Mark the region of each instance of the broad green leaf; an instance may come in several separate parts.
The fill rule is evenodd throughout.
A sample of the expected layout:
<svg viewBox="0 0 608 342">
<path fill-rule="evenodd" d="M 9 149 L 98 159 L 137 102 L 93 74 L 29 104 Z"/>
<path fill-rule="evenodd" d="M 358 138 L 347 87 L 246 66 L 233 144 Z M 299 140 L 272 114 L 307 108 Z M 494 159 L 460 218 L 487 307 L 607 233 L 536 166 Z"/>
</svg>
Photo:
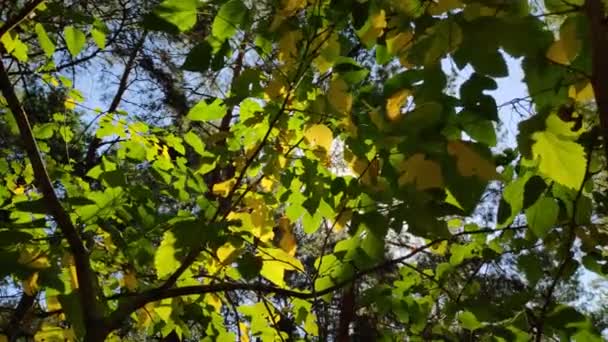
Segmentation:
<svg viewBox="0 0 608 342">
<path fill-rule="evenodd" d="M 544 238 L 548 232 L 557 222 L 559 211 L 559 206 L 553 198 L 543 196 L 534 204 L 525 211 L 527 220 L 529 227 L 537 237 Z"/>
<path fill-rule="evenodd" d="M 13 35 L 9 32 L 3 35 L 0 39 L 0 41 L 4 46 L 7 52 L 11 54 L 21 62 L 26 62 L 28 59 L 28 46 L 21 41 L 18 35 Z"/>
<path fill-rule="evenodd" d="M 46 31 L 43 26 L 39 23 L 38 22 L 35 26 L 35 31 L 36 33 L 41 47 L 47 57 L 51 57 L 54 54 L 55 50 L 55 45 L 49 37 Z"/>
<path fill-rule="evenodd" d="M 585 174 L 586 157 L 583 147 L 576 142 L 564 139 L 551 132 L 544 131 L 533 133 L 532 138 L 536 141 L 532 147 L 532 153 L 535 159 L 538 159 L 539 171 L 544 175 L 563 185 L 573 189 L 579 189 L 582 185 Z"/>
<path fill-rule="evenodd" d="M 64 37 L 68 50 L 73 57 L 75 57 L 82 51 L 85 46 L 86 42 L 86 37 L 84 33 L 78 29 L 73 26 L 67 26 L 64 30 Z"/>
<path fill-rule="evenodd" d="M 221 6 L 212 24 L 212 35 L 222 41 L 232 37 L 236 33 L 237 29 L 245 20 L 248 14 L 248 9 L 242 1 L 238 0 L 230 0 Z"/>
<path fill-rule="evenodd" d="M 154 264 L 158 278 L 160 279 L 164 279 L 171 275 L 180 265 L 180 261 L 176 257 L 176 250 L 175 245 L 177 240 L 171 231 L 164 232 L 164 234 L 160 245 L 156 251 L 154 258 Z"/>
<path fill-rule="evenodd" d="M 201 139 L 197 134 L 192 131 L 190 131 L 184 135 L 184 141 L 193 148 L 195 152 L 202 156 L 205 156 L 205 145 Z"/>
<path fill-rule="evenodd" d="M 178 31 L 186 31 L 192 28 L 196 23 L 199 0 L 166 0 L 156 7 L 153 12 L 155 15 L 172 24 L 180 30 Z"/>
<path fill-rule="evenodd" d="M 483 326 L 477 319 L 473 313 L 469 311 L 463 311 L 465 312 L 461 312 L 458 316 L 458 319 L 461 323 L 464 328 L 468 330 L 475 330 L 480 328 Z"/>
<path fill-rule="evenodd" d="M 203 41 L 203 42 L 197 45 L 189 52 L 183 65 L 181 66 L 184 70 L 200 72 L 202 73 L 207 71 L 210 65 L 212 54 L 212 47 L 207 41 Z"/>
<path fill-rule="evenodd" d="M 106 45 L 106 34 L 102 31 L 98 29 L 94 28 L 91 31 L 91 35 L 93 39 L 93 40 L 100 49 L 105 49 Z"/>
<path fill-rule="evenodd" d="M 217 97 L 213 102 L 209 104 L 204 100 L 202 100 L 192 108 L 190 110 L 188 113 L 187 118 L 193 121 L 209 121 L 213 120 L 222 119 L 226 113 L 226 108 L 222 100 Z"/>
</svg>

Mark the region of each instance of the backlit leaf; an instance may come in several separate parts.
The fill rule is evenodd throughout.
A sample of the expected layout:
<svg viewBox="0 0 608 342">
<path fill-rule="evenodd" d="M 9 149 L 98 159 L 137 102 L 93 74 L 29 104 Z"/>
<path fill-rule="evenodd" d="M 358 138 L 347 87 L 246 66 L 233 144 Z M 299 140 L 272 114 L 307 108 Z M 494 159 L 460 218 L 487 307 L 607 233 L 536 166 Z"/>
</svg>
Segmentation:
<svg viewBox="0 0 608 342">
<path fill-rule="evenodd" d="M 64 30 L 64 36 L 68 50 L 73 57 L 77 56 L 82 50 L 85 46 L 86 42 L 86 37 L 84 33 L 78 29 L 72 26 L 67 26 Z"/>
<path fill-rule="evenodd" d="M 541 197 L 538 201 L 526 210 L 526 217 L 530 228 L 537 237 L 541 238 L 545 237 L 549 230 L 556 224 L 559 212 L 559 207 L 555 200 L 549 197 Z"/>
<path fill-rule="evenodd" d="M 410 90 L 404 89 L 397 92 L 392 95 L 387 99 L 386 108 L 387 115 L 389 120 L 394 121 L 398 119 L 401 115 L 401 109 L 410 94 Z"/>
<path fill-rule="evenodd" d="M 494 179 L 498 176 L 495 165 L 490 161 L 483 157 L 471 147 L 467 144 L 461 141 L 450 141 L 448 144 L 448 153 L 456 159 L 458 169 L 461 175 L 469 177 L 476 176 L 485 181 Z"/>
<path fill-rule="evenodd" d="M 188 119 L 195 121 L 208 121 L 215 120 L 223 118 L 226 112 L 226 107 L 221 99 L 215 99 L 212 103 L 208 104 L 204 99 L 191 108 L 187 115 Z"/>
<path fill-rule="evenodd" d="M 186 31 L 192 28 L 196 24 L 197 18 L 197 14 L 198 0 L 165 0 L 155 8 L 153 14 L 172 24 L 181 31 Z"/>
<path fill-rule="evenodd" d="M 578 143 L 561 138 L 552 132 L 545 131 L 533 133 L 532 137 L 536 141 L 532 147 L 533 156 L 538 159 L 539 171 L 544 175 L 567 187 L 574 189 L 578 189 L 581 187 L 585 174 L 586 157 L 583 147 Z"/>
<path fill-rule="evenodd" d="M 51 57 L 54 54 L 55 50 L 55 45 L 49 37 L 46 31 L 42 25 L 38 23 L 35 26 L 35 31 L 37 35 L 40 45 L 44 52 L 47 57 Z"/>
<path fill-rule="evenodd" d="M 424 154 L 418 153 L 405 160 L 404 160 L 400 166 L 402 173 L 399 179 L 399 185 L 410 184 L 414 184 L 418 190 L 424 190 L 434 188 L 441 188 L 443 185 L 443 179 L 441 169 L 438 163 L 434 161 L 426 159 Z"/>
<path fill-rule="evenodd" d="M 175 252 L 176 254 L 175 244 L 177 241 L 174 235 L 170 230 L 164 233 L 161 243 L 155 253 L 154 260 L 154 264 L 158 278 L 161 279 L 165 279 L 170 275 L 180 266 L 180 262 L 176 259 Z"/>
<path fill-rule="evenodd" d="M 333 134 L 331 130 L 326 126 L 321 124 L 317 124 L 312 126 L 305 131 L 304 135 L 308 141 L 311 146 L 318 146 L 322 148 L 326 151 L 330 151 L 333 141 Z"/>
</svg>

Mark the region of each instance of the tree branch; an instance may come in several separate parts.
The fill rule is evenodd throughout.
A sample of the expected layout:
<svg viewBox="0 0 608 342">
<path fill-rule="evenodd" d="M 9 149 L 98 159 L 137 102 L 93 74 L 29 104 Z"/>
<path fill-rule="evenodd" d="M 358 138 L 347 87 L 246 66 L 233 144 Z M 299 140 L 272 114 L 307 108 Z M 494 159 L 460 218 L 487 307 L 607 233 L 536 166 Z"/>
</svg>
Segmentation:
<svg viewBox="0 0 608 342">
<path fill-rule="evenodd" d="M 12 29 L 17 26 L 35 10 L 39 5 L 46 0 L 34 0 L 28 4 L 18 13 L 13 17 L 9 18 L 0 29 L 0 37 L 7 33 Z"/>
<path fill-rule="evenodd" d="M 40 153 L 27 116 L 8 77 L 6 70 L 2 61 L 0 59 L 0 89 L 18 125 L 22 141 L 26 150 L 33 169 L 38 187 L 42 193 L 49 213 L 55 220 L 66 240 L 74 257 L 79 287 L 79 292 L 82 302 L 84 320 L 87 328 L 94 330 L 99 329 L 99 323 L 103 317 L 103 307 L 98 295 L 98 289 L 97 278 L 91 267 L 88 254 L 74 224 L 65 210 L 56 194 Z"/>
<path fill-rule="evenodd" d="M 146 30 L 144 32 L 130 55 L 125 66 L 123 73 L 119 82 L 118 88 L 106 113 L 111 113 L 117 110 L 122 98 L 128 87 L 128 81 L 132 70 L 133 70 L 136 58 L 144 43 L 147 35 Z M 95 136 L 88 147 L 85 159 L 83 163 L 83 169 L 82 174 L 85 174 L 97 163 L 95 162 L 97 150 L 101 145 L 101 139 Z"/>
<path fill-rule="evenodd" d="M 605 19 L 605 9 L 602 0 L 586 0 L 584 8 L 590 24 L 590 33 L 592 64 L 592 71 L 591 80 L 598 109 L 600 125 L 602 133 L 605 157 L 608 158 L 608 82 L 605 82 L 608 78 L 608 47 L 608 24 Z"/>
</svg>

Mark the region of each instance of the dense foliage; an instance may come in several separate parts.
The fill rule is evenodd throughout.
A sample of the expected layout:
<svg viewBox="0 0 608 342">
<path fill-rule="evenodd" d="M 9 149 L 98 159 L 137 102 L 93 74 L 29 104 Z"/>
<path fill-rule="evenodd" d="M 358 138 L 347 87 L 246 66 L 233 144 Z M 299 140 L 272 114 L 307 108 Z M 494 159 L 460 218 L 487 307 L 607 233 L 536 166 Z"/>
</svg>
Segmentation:
<svg viewBox="0 0 608 342">
<path fill-rule="evenodd" d="M 608 273 L 608 246 L 606 181 L 608 149 L 608 4 L 602 0 L 129 0 L 0 0 L 0 341 L 143 341 L 351 341 L 401 340 L 448 341 L 598 341 L 607 325 L 603 279 Z M 510 92 L 497 85 L 521 66 L 527 95 L 499 105 L 494 96 Z M 518 130 L 516 139 L 506 132 Z"/>
</svg>

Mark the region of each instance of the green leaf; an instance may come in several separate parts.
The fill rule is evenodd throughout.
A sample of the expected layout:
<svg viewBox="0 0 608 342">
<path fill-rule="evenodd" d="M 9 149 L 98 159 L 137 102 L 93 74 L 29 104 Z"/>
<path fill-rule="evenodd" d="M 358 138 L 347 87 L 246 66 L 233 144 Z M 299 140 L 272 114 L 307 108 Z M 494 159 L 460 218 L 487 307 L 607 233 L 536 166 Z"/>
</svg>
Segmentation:
<svg viewBox="0 0 608 342">
<path fill-rule="evenodd" d="M 475 330 L 480 328 L 483 326 L 477 319 L 473 313 L 469 311 L 463 311 L 465 312 L 461 312 L 458 316 L 458 319 L 461 323 L 464 328 L 468 330 Z"/>
<path fill-rule="evenodd" d="M 51 138 L 53 135 L 57 125 L 54 123 L 44 123 L 46 124 L 38 125 L 34 126 L 33 132 L 36 139 L 43 140 Z"/>
<path fill-rule="evenodd" d="M 203 73 L 207 71 L 210 65 L 213 47 L 206 41 L 204 41 L 197 45 L 189 52 L 183 65 L 182 64 L 182 69 L 189 71 L 199 72 Z"/>
<path fill-rule="evenodd" d="M 186 31 L 192 28 L 196 24 L 197 18 L 198 0 L 166 0 L 156 7 L 153 12 L 155 15 L 178 28 L 179 31 Z"/>
<path fill-rule="evenodd" d="M 102 31 L 95 28 L 94 27 L 91 31 L 91 35 L 93 39 L 93 40 L 100 49 L 105 49 L 106 45 L 106 34 Z"/>
<path fill-rule="evenodd" d="M 64 37 L 68 50 L 73 57 L 77 56 L 82 50 L 85 46 L 86 42 L 86 36 L 83 32 L 76 28 L 72 26 L 67 26 L 64 30 Z"/>
<path fill-rule="evenodd" d="M 35 31 L 36 33 L 41 47 L 47 57 L 51 57 L 54 53 L 56 48 L 55 45 L 49 37 L 46 31 L 43 26 L 39 23 L 38 22 L 35 26 Z"/>
<path fill-rule="evenodd" d="M 535 203 L 545 190 L 546 189 L 546 185 L 542 177 L 535 175 L 528 180 L 525 185 L 524 190 L 523 197 L 524 195 L 523 202 L 523 210 L 528 208 Z"/>
<path fill-rule="evenodd" d="M 202 156 L 206 156 L 205 149 L 205 145 L 198 135 L 191 131 L 190 131 L 184 135 L 184 141 L 193 148 L 195 152 Z"/>
<path fill-rule="evenodd" d="M 578 143 L 560 138 L 555 133 L 545 131 L 534 133 L 532 137 L 536 141 L 532 147 L 532 153 L 535 158 L 539 160 L 539 171 L 544 175 L 563 185 L 573 189 L 579 189 L 582 185 L 585 175 L 586 156 L 583 147 Z"/>
<path fill-rule="evenodd" d="M 525 211 L 527 220 L 529 227 L 536 236 L 543 239 L 549 231 L 557 222 L 559 211 L 559 206 L 553 198 L 545 196 L 541 198 L 533 205 Z"/>
<path fill-rule="evenodd" d="M 212 35 L 222 41 L 231 38 L 236 32 L 238 27 L 244 22 L 248 14 L 248 9 L 241 0 L 230 0 L 221 6 L 212 24 Z"/>
<path fill-rule="evenodd" d="M 154 258 L 154 264 L 158 278 L 160 279 L 164 279 L 171 275 L 181 264 L 179 260 L 175 257 L 176 251 L 175 244 L 177 240 L 171 231 L 166 231 L 163 236 L 163 238 L 160 245 L 156 251 Z"/>
<path fill-rule="evenodd" d="M 201 101 L 192 108 L 187 115 L 187 118 L 193 121 L 208 121 L 213 120 L 222 119 L 226 113 L 226 108 L 222 100 L 217 97 L 210 105 L 204 100 Z"/>
</svg>

